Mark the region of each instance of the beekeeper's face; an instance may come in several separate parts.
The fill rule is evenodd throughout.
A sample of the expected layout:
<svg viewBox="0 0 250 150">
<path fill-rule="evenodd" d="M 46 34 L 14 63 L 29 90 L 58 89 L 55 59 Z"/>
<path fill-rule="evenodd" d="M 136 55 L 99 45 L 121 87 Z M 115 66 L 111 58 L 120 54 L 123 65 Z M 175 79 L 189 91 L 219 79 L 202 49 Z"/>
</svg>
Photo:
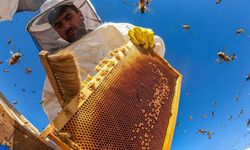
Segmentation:
<svg viewBox="0 0 250 150">
<path fill-rule="evenodd" d="M 86 32 L 86 30 L 84 22 L 83 23 L 84 18 L 81 12 L 77 10 L 77 11 L 69 7 L 67 7 L 63 12 L 55 18 L 51 24 L 58 34 L 65 40 L 69 42 L 73 42 L 81 38 Z"/>
</svg>

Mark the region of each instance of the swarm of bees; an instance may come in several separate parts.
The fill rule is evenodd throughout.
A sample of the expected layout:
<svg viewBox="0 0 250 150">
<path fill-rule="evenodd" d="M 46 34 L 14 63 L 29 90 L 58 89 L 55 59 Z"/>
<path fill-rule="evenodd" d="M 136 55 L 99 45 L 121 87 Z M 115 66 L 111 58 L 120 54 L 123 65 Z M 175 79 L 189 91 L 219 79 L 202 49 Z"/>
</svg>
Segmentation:
<svg viewBox="0 0 250 150">
<path fill-rule="evenodd" d="M 236 31 L 237 36 L 238 35 L 244 33 L 246 31 L 242 28 L 238 28 Z"/>
<path fill-rule="evenodd" d="M 236 59 L 236 55 L 234 54 L 231 56 L 228 55 L 224 52 L 221 51 L 217 53 L 218 59 L 216 60 L 220 63 L 218 64 L 221 64 L 223 60 L 224 61 L 227 63 L 229 63 L 235 59 Z"/>
<path fill-rule="evenodd" d="M 222 0 L 216 0 L 215 2 L 216 4 L 220 4 Z"/>
<path fill-rule="evenodd" d="M 147 5 L 149 5 L 149 0 L 138 0 L 140 1 L 136 4 L 138 7 L 138 12 L 139 10 L 141 14 L 144 14 L 147 10 Z"/>
<path fill-rule="evenodd" d="M 187 30 L 191 27 L 188 25 L 182 25 L 182 28 L 185 30 Z"/>
</svg>

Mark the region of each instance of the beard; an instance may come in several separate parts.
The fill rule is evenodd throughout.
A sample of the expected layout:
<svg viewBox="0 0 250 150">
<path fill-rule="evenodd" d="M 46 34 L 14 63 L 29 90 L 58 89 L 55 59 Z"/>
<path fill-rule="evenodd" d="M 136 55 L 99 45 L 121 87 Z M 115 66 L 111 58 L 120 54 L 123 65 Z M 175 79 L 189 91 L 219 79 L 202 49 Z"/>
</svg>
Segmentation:
<svg viewBox="0 0 250 150">
<path fill-rule="evenodd" d="M 82 22 L 79 27 L 71 28 L 66 31 L 66 34 L 68 38 L 68 42 L 72 43 L 73 42 L 79 40 L 85 33 L 86 35 L 86 31 L 85 24 Z M 74 33 L 71 33 L 72 32 Z"/>
</svg>

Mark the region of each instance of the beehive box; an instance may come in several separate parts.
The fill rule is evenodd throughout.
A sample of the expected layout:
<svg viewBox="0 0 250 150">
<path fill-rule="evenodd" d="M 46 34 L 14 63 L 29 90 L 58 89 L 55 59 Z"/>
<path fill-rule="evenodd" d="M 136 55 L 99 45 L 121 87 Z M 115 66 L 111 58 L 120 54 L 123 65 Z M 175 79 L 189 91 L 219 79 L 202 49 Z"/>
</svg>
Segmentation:
<svg viewBox="0 0 250 150">
<path fill-rule="evenodd" d="M 19 113 L 17 111 L 0 92 L 0 145 L 2 144 L 11 149 L 18 150 L 35 150 L 33 149 L 40 150 L 51 150 L 53 149 L 51 144 L 46 141 L 41 141 L 37 136 L 41 133 L 25 118 Z"/>
<path fill-rule="evenodd" d="M 82 84 L 82 89 L 80 95 L 72 100 L 62 111 L 58 116 L 48 127 L 40 137 L 44 138 L 48 136 L 55 140 L 55 142 L 65 149 L 151 149 L 156 150 L 165 149 L 170 149 L 172 141 L 178 109 L 181 81 L 182 76 L 163 59 L 154 53 L 152 49 L 146 50 L 135 46 L 130 42 L 125 45 L 110 52 L 112 59 L 103 59 L 96 68 L 97 74 L 92 77 L 88 77 Z"/>
</svg>

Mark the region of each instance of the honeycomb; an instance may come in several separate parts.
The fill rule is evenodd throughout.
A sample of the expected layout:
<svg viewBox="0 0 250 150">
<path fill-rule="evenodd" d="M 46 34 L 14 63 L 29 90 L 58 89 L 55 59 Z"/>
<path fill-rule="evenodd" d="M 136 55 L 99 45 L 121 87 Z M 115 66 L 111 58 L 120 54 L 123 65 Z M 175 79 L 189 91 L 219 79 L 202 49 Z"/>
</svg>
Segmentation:
<svg viewBox="0 0 250 150">
<path fill-rule="evenodd" d="M 81 98 L 85 100 L 79 108 L 62 128 L 59 132 L 71 134 L 67 143 L 74 149 L 86 149 L 90 150 L 111 149 L 127 149 L 131 150 L 146 149 L 158 150 L 162 149 L 166 135 L 170 117 L 171 117 L 171 110 L 176 83 L 177 79 L 179 75 L 158 57 L 155 54 L 143 52 L 136 49 L 130 49 L 127 54 L 125 48 L 121 48 L 121 54 L 116 51 L 110 54 L 120 62 L 116 64 L 110 61 L 112 65 L 110 65 L 108 61 L 104 63 L 107 64 L 114 67 L 110 71 L 98 68 L 99 73 L 106 76 L 104 78 L 98 77 L 92 77 L 88 79 L 88 84 L 85 80 L 84 87 L 86 84 L 86 90 L 90 90 L 93 92 L 87 97 L 83 94 Z M 102 82 L 99 84 L 95 84 L 94 80 Z"/>
</svg>

